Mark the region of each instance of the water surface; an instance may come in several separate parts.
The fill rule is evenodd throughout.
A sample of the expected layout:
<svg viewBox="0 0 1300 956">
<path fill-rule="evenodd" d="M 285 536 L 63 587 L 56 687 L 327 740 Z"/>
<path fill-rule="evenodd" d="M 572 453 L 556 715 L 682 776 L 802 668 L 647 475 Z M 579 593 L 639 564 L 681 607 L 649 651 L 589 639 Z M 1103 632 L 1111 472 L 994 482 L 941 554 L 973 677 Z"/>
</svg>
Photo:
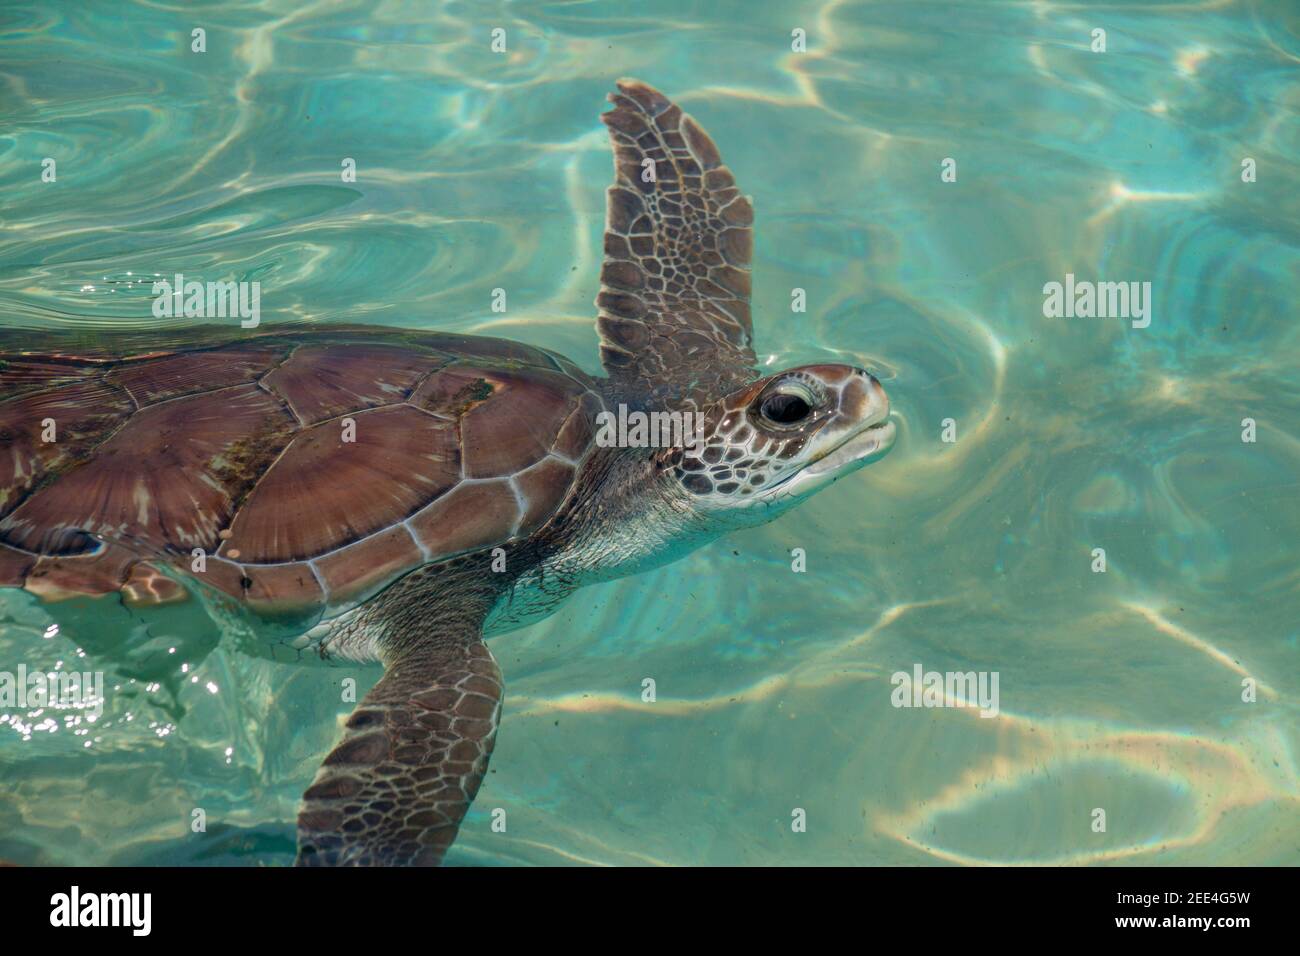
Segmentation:
<svg viewBox="0 0 1300 956">
<path fill-rule="evenodd" d="M 493 640 L 509 689 L 492 768 L 448 861 L 455 864 L 913 864 L 1036 863 L 1244 864 L 1300 862 L 1298 798 L 1300 365 L 1300 126 L 1297 121 L 1300 20 L 1289 2 L 1076 5 L 1041 2 L 285 3 L 7 5 L 0 26 L 0 329 L 155 329 L 148 276 L 262 282 L 262 323 L 346 321 L 502 335 L 555 349 L 598 372 L 593 319 L 610 152 L 597 114 L 616 77 L 631 74 L 666 91 L 710 131 L 757 211 L 753 301 L 758 355 L 772 368 L 824 359 L 868 364 L 886 381 L 902 429 L 893 453 L 772 524 L 734 535 L 656 572 L 583 590 L 549 621 Z M 298 798 L 339 731 L 343 677 L 369 687 L 377 669 L 276 664 L 213 640 L 207 623 L 189 611 L 124 644 L 102 640 L 99 605 L 58 633 L 30 595 L 0 592 L 0 668 L 104 670 L 109 686 L 101 720 L 11 708 L 0 714 L 0 857 L 22 863 L 288 864 Z M 999 673 L 1000 713 L 891 707 L 891 674 L 924 669 Z M 1151 282 L 1152 321 L 1044 317 L 1043 286 L 1069 274 L 1091 281 Z M 57 160 L 57 182 L 41 182 L 43 158 Z M 190 52 L 193 28 L 206 30 L 206 53 Z M 507 832 L 491 831 L 492 809 L 507 810 Z M 507 290 L 507 312 L 490 311 L 494 288 Z M 643 678 L 656 680 L 658 701 L 641 702 Z M 507 52 L 491 51 L 492 29 L 505 29 Z M 792 289 L 805 290 L 807 312 L 791 312 Z M 207 832 L 190 831 L 194 808 L 206 811 Z M 807 811 L 807 832 L 791 832 L 794 809 Z"/>
</svg>

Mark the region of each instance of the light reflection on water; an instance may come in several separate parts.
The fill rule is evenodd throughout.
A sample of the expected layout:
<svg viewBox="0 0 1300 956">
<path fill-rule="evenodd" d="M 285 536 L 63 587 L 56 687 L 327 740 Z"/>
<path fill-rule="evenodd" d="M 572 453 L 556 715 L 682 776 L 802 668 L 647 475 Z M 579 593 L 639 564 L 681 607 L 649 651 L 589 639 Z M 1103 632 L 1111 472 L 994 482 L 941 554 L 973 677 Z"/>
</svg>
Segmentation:
<svg viewBox="0 0 1300 956">
<path fill-rule="evenodd" d="M 1047 3 L 516 4 L 479 15 L 458 4 L 214 4 L 198 14 L 91 4 L 10 11 L 0 72 L 0 322 L 9 327 L 156 328 L 141 274 L 262 282 L 262 323 L 340 320 L 498 334 L 553 348 L 598 369 L 592 321 L 609 153 L 597 114 L 615 76 L 634 75 L 665 90 L 708 128 L 757 210 L 754 305 L 758 355 L 772 366 L 838 359 L 872 366 L 889 387 L 902 431 L 892 454 L 773 524 L 734 535 L 666 569 L 582 591 L 551 620 L 493 641 L 507 681 L 506 717 L 490 772 L 450 863 L 1298 863 L 1296 742 L 1300 416 L 1295 68 L 1300 46 L 1280 3 L 1136 5 L 1094 13 Z M 0 856 L 20 862 L 288 863 L 298 798 L 336 734 L 342 678 L 368 686 L 376 671 L 276 664 L 228 645 L 194 612 L 105 634 L 103 608 L 81 608 L 56 639 L 42 639 L 50 619 L 25 594 L 0 593 L 0 667 L 103 669 L 109 700 L 92 734 L 25 732 L 26 711 L 0 724 Z M 1120 320 L 1043 318 L 1042 286 L 1069 273 L 1099 281 L 1151 281 L 1155 319 L 1141 331 Z M 1000 673 L 1001 714 L 892 708 L 891 673 L 924 668 Z M 208 26 L 208 52 L 187 52 L 192 26 Z M 493 26 L 508 30 L 509 54 L 488 51 Z M 490 832 L 491 808 L 508 808 L 508 833 Z M 1087 49 L 1094 26 L 1108 30 L 1105 55 Z M 808 31 L 808 53 L 789 52 L 792 28 Z M 45 156 L 57 157 L 57 183 L 38 181 Z M 808 313 L 790 314 L 792 288 L 806 289 Z M 489 312 L 495 287 L 508 289 L 509 312 Z M 193 808 L 207 811 L 208 833 L 189 832 Z M 790 832 L 793 807 L 808 811 L 807 833 Z M 1258 681 L 1257 703 L 1241 703 L 1243 677 Z M 939 181 L 943 158 L 957 159 L 957 182 Z M 790 572 L 791 549 L 808 553 L 807 573 Z M 358 182 L 340 182 L 343 158 L 356 159 Z M 1258 442 L 1239 440 L 1245 417 L 1258 422 Z M 641 703 L 643 678 L 655 678 L 659 700 Z M 1242 158 L 1257 161 L 1258 181 L 1241 182 Z M 1107 551 L 1107 573 L 1090 572 L 1096 547 Z M 953 419 L 957 442 L 939 441 L 943 420 Z"/>
</svg>

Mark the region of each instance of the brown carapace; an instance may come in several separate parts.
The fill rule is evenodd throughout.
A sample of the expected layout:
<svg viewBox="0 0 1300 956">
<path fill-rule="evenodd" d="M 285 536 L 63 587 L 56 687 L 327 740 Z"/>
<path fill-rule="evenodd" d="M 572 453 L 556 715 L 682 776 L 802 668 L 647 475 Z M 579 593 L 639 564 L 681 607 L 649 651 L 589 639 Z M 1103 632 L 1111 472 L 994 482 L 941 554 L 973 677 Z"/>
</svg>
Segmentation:
<svg viewBox="0 0 1300 956">
<path fill-rule="evenodd" d="M 110 360 L 67 355 L 7 354 L 0 374 L 0 586 L 18 586 L 48 599 L 118 592 L 134 606 L 186 598 L 186 590 L 158 566 L 170 561 L 180 573 L 190 573 L 198 549 L 205 565 L 201 580 L 263 613 L 310 613 L 360 602 L 415 566 L 529 536 L 561 502 L 590 443 L 592 418 L 602 405 L 589 380 L 573 363 L 544 351 L 493 338 L 335 329 L 253 336 L 234 345 Z"/>
</svg>

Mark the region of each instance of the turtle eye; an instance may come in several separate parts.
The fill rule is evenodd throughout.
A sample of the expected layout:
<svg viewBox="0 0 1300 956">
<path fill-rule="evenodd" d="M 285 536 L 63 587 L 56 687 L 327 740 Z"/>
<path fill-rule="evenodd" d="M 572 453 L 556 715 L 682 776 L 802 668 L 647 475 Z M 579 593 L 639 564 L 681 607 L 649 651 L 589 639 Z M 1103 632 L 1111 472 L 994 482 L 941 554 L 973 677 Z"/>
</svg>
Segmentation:
<svg viewBox="0 0 1300 956">
<path fill-rule="evenodd" d="M 761 415 L 770 422 L 783 425 L 790 425 L 802 421 L 809 415 L 816 400 L 810 390 L 799 382 L 786 382 L 780 384 L 777 389 L 762 399 L 759 410 Z"/>
</svg>

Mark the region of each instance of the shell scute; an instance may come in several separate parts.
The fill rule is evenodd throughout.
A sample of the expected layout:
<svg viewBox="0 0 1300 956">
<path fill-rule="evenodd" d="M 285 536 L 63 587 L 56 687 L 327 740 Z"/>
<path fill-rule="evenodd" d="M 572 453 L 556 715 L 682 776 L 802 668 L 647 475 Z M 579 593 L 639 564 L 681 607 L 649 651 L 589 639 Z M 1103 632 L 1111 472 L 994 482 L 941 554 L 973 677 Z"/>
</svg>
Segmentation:
<svg viewBox="0 0 1300 956">
<path fill-rule="evenodd" d="M 315 558 L 399 523 L 454 485 L 460 478 L 459 452 L 454 426 L 404 404 L 356 412 L 354 441 L 345 441 L 345 431 L 338 422 L 327 422 L 299 431 L 276 462 L 267 470 L 234 519 L 219 553 L 246 563 L 274 563 Z"/>
<path fill-rule="evenodd" d="M 223 462 L 225 453 L 251 435 L 269 431 L 285 440 L 291 421 L 277 400 L 252 384 L 223 391 L 219 402 L 202 393 L 138 410 L 82 462 L 62 474 L 58 480 L 37 489 L 0 522 L 0 534 L 5 542 L 42 555 L 87 550 L 86 532 L 115 540 L 135 538 L 151 541 L 159 549 L 216 549 L 218 532 L 232 513 L 242 490 L 238 475 L 226 474 L 213 464 Z M 266 454 L 254 467 L 266 467 Z"/>
<path fill-rule="evenodd" d="M 454 358 L 472 363 L 477 362 L 505 367 L 513 366 L 523 366 L 540 369 L 559 369 L 557 359 L 544 350 L 506 339 L 450 333 L 430 333 L 421 337 L 421 343 Z"/>
<path fill-rule="evenodd" d="M 524 512 L 516 533 L 522 536 L 528 535 L 543 525 L 553 512 L 555 500 L 562 498 L 576 476 L 576 467 L 556 458 L 548 457 L 515 477 L 515 485 L 523 498 Z"/>
<path fill-rule="evenodd" d="M 496 387 L 481 368 L 458 363 L 442 369 L 427 378 L 411 395 L 410 403 L 439 417 L 456 422 L 475 406 L 492 397 L 496 391 Z"/>
<path fill-rule="evenodd" d="M 97 444 L 109 436 L 134 411 L 130 399 L 122 389 L 97 380 L 72 379 L 58 389 L 20 396 L 0 404 L 0 516 L 6 515 L 16 507 L 24 495 L 46 476 L 85 458 Z M 53 441 L 45 441 L 46 434 L 53 434 Z M 52 432 L 47 432 L 47 423 L 52 426 Z"/>
<path fill-rule="evenodd" d="M 507 542 L 520 520 L 522 511 L 519 499 L 508 479 L 462 483 L 410 520 L 409 526 L 426 552 L 432 555 L 446 556 L 488 548 Z"/>
<path fill-rule="evenodd" d="M 123 387 L 141 407 L 185 395 L 251 383 L 271 371 L 289 352 L 288 345 L 235 346 L 218 350 L 216 354 L 208 352 L 182 353 L 122 365 L 107 373 L 106 380 Z"/>
<path fill-rule="evenodd" d="M 579 396 L 577 385 L 566 375 L 533 370 L 518 372 L 493 369 L 482 373 L 494 389 L 490 401 L 481 401 L 469 409 L 460 420 L 465 477 L 488 478 L 512 475 L 534 464 L 548 454 Z"/>
<path fill-rule="evenodd" d="M 360 343 L 343 345 L 335 344 L 303 345 L 264 379 L 265 385 L 285 400 L 304 424 L 312 425 L 347 413 L 403 401 L 425 376 L 449 362 L 450 358 L 429 352 L 421 352 L 390 345 Z"/>
<path fill-rule="evenodd" d="M 323 556 L 314 563 L 325 585 L 331 603 L 346 603 L 363 600 L 402 572 L 423 563 L 423 555 L 411 532 L 405 525 L 400 525 Z"/>
<path fill-rule="evenodd" d="M 244 599 L 255 609 L 264 613 L 303 614 L 314 612 L 325 604 L 326 596 L 306 561 L 285 564 L 244 567 L 241 583 Z"/>
<path fill-rule="evenodd" d="M 172 560 L 173 568 L 192 577 L 267 616 L 301 616 L 316 613 L 326 605 L 326 595 L 308 562 L 293 562 L 275 565 L 243 565 L 235 561 L 212 556 L 207 559 L 201 571 L 193 570 L 189 556 Z"/>
<path fill-rule="evenodd" d="M 572 461 L 580 460 L 591 445 L 594 438 L 596 417 L 604 408 L 603 404 L 591 391 L 582 395 L 577 405 L 572 410 L 559 431 L 553 449 L 554 453 Z"/>
<path fill-rule="evenodd" d="M 190 556 L 173 558 L 172 567 L 179 572 L 188 574 L 233 598 L 243 600 L 247 599 L 247 590 L 252 581 L 245 573 L 243 568 L 234 561 L 221 559 L 214 556 L 207 558 L 201 571 L 195 571 Z"/>
<path fill-rule="evenodd" d="M 63 386 L 93 379 L 97 374 L 96 366 L 92 363 L 58 356 L 44 356 L 15 355 L 6 357 L 0 363 L 0 395 L 11 397 L 34 391 L 42 391 L 57 386 Z"/>
</svg>

